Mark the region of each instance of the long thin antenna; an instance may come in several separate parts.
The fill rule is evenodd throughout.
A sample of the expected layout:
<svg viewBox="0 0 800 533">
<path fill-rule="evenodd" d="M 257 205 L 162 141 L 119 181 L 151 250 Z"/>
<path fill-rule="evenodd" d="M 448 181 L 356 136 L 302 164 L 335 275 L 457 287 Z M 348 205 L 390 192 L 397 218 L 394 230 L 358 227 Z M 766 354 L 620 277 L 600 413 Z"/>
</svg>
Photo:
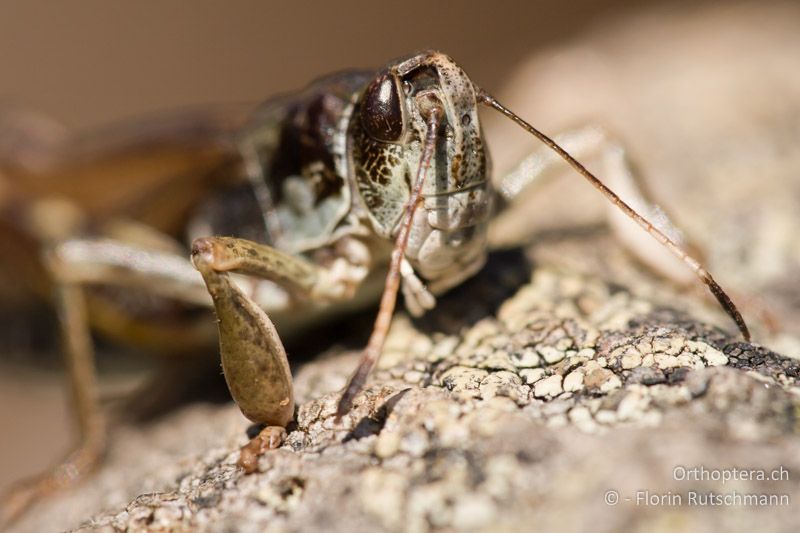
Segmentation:
<svg viewBox="0 0 800 533">
<path fill-rule="evenodd" d="M 435 148 L 440 118 L 440 109 L 433 107 L 428 118 L 426 139 L 416 178 L 395 243 L 380 305 L 373 330 L 358 366 L 348 383 L 338 404 L 336 416 L 337 421 L 349 411 L 355 397 L 364 386 L 368 376 L 378 360 L 388 332 L 396 303 L 400 279 L 400 267 L 407 247 L 413 216 L 422 199 L 422 190 Z"/>
<path fill-rule="evenodd" d="M 559 155 L 623 212 L 691 268 L 702 282 L 706 285 L 724 310 L 733 320 L 746 341 L 750 342 L 750 334 L 747 326 L 741 314 L 729 296 L 698 261 L 690 256 L 677 244 L 666 235 L 628 205 L 622 199 L 553 140 L 535 128 L 501 104 L 493 97 L 481 89 L 476 87 L 479 102 L 498 111 L 533 135 Z"/>
</svg>

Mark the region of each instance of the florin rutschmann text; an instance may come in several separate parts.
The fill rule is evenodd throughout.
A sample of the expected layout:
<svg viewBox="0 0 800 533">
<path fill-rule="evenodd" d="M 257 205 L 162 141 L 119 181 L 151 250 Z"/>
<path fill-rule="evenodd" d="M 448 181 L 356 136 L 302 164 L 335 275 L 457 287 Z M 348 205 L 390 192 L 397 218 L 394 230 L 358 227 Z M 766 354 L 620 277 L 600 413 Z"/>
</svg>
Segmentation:
<svg viewBox="0 0 800 533">
<path fill-rule="evenodd" d="M 606 491 L 604 498 L 606 505 L 615 506 L 621 501 L 627 502 L 640 506 L 706 506 L 710 507 L 719 506 L 724 507 L 737 506 L 752 507 L 775 506 L 788 506 L 792 503 L 789 494 L 777 492 L 759 492 L 747 489 L 747 482 L 766 483 L 785 483 L 790 481 L 789 470 L 782 466 L 770 469 L 733 467 L 723 468 L 708 468 L 704 466 L 696 466 L 676 465 L 671 472 L 673 481 L 692 484 L 690 490 L 646 489 L 635 490 L 630 496 L 613 489 Z M 735 490 L 723 491 L 700 488 L 711 483 L 724 484 L 729 483 L 738 483 Z"/>
</svg>

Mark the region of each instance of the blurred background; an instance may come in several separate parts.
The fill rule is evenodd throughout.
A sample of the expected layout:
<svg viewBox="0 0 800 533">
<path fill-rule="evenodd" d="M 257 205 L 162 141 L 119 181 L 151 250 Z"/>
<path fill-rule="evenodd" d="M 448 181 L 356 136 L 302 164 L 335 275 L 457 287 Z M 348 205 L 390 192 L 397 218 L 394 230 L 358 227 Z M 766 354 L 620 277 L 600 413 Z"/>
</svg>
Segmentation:
<svg viewBox="0 0 800 533">
<path fill-rule="evenodd" d="M 789 230 L 797 227 L 798 152 L 800 16 L 791 3 L 716 3 L 607 0 L 464 2 L 410 0 L 396 3 L 345 1 L 308 4 L 246 1 L 116 2 L 88 0 L 75 4 L 38 1 L 0 5 L 0 101 L 43 111 L 78 133 L 128 117 L 195 104 L 227 102 L 258 102 L 274 94 L 297 89 L 322 74 L 347 68 L 372 68 L 414 51 L 432 48 L 447 52 L 482 86 L 506 99 L 510 107 L 548 133 L 591 122 L 607 126 L 628 142 L 637 163 L 653 181 L 657 196 L 677 206 L 678 220 L 709 235 L 698 240 L 741 293 L 761 287 L 765 294 L 783 294 L 773 302 L 779 310 L 800 307 L 800 291 L 792 282 L 800 251 Z M 39 470 L 58 459 L 74 436 L 58 360 L 27 352 L 52 351 L 54 320 L 47 310 L 23 315 L 15 303 L 0 312 L 7 325 L 0 327 L 0 411 L 0 491 L 11 480 Z M 735 163 L 762 181 L 744 180 L 735 198 L 763 190 L 765 202 L 781 202 L 780 215 L 767 215 L 765 207 L 741 207 L 736 215 L 716 218 L 705 210 Z M 494 118 L 486 117 L 487 135 L 500 170 L 531 148 L 531 142 Z M 684 201 L 688 191 L 699 182 L 701 191 Z M 713 247 L 713 236 L 733 244 Z M 755 159 L 741 156 L 743 150 L 755 152 Z M 779 193 L 786 180 L 793 185 Z M 755 253 L 749 244 L 761 242 Z"/>
<path fill-rule="evenodd" d="M 224 5 L 210 0 L 169 2 L 107 2 L 91 0 L 73 6 L 43 0 L 4 6 L 0 24 L 0 56 L 5 72 L 0 78 L 0 96 L 52 113 L 69 125 L 80 130 L 144 112 L 198 103 L 258 101 L 282 91 L 298 89 L 317 76 L 347 68 L 377 68 L 393 58 L 429 48 L 445 50 L 479 81 L 493 87 L 501 87 L 503 78 L 531 51 L 544 44 L 576 36 L 597 21 L 614 17 L 616 13 L 648 3 L 619 0 L 583 0 L 561 3 L 512 1 L 496 3 L 410 0 L 403 2 L 375 2 L 297 3 L 235 0 Z"/>
</svg>

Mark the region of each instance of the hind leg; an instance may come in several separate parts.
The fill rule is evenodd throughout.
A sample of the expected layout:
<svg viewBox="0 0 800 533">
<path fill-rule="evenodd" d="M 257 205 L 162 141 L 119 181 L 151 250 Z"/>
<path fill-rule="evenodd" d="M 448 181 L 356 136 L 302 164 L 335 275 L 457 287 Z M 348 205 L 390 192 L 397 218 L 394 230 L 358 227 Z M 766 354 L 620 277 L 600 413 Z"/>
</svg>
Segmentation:
<svg viewBox="0 0 800 533">
<path fill-rule="evenodd" d="M 604 181 L 624 201 L 679 244 L 686 246 L 681 234 L 672 223 L 664 211 L 649 196 L 631 167 L 622 144 L 603 129 L 596 127 L 585 127 L 556 136 L 555 140 L 571 154 L 590 168 L 596 168 Z M 683 262 L 672 254 L 611 203 L 606 202 L 605 216 L 619 242 L 638 260 L 656 272 L 681 286 L 685 286 L 695 278 Z M 561 158 L 546 147 L 541 147 L 521 161 L 513 170 L 498 181 L 497 186 L 503 198 L 510 203 L 513 210 L 513 201 L 521 195 L 544 186 L 553 179 L 571 171 Z"/>
<path fill-rule="evenodd" d="M 107 239 L 71 239 L 64 242 L 47 246 L 44 255 L 46 268 L 51 276 L 73 406 L 79 430 L 79 444 L 54 470 L 18 483 L 4 499 L 0 511 L 0 524 L 8 524 L 17 518 L 35 501 L 48 494 L 74 486 L 100 465 L 106 449 L 107 437 L 106 418 L 99 404 L 94 348 L 90 332 L 85 289 L 88 285 L 99 284 L 144 288 L 160 295 L 177 299 L 188 303 L 210 305 L 201 279 L 187 260 L 173 253 L 143 248 Z"/>
<path fill-rule="evenodd" d="M 98 405 L 98 391 L 93 348 L 87 325 L 85 300 L 81 289 L 73 285 L 65 284 L 56 288 L 56 296 L 63 347 L 73 405 L 80 432 L 80 440 L 77 448 L 65 458 L 62 463 L 51 471 L 19 483 L 13 487 L 3 502 L 0 525 L 13 522 L 35 501 L 53 492 L 73 486 L 93 470 L 100 463 L 106 448 L 106 420 Z"/>
<path fill-rule="evenodd" d="M 652 270 L 661 274 L 679 285 L 686 285 L 692 274 L 705 285 L 723 309 L 736 324 L 745 340 L 749 342 L 750 334 L 744 319 L 731 298 L 697 259 L 690 255 L 680 233 L 672 224 L 664 212 L 648 200 L 630 168 L 622 146 L 602 130 L 595 128 L 587 128 L 557 138 L 555 142 L 516 117 L 517 122 L 547 145 L 560 158 L 568 161 L 573 170 L 580 174 L 606 198 L 607 215 L 611 226 L 619 241 L 638 259 Z M 523 191 L 541 183 L 550 170 L 557 168 L 555 155 L 546 154 L 542 149 L 525 159 L 517 169 L 499 181 L 498 188 L 504 198 L 510 202 Z M 595 158 L 601 166 L 600 178 L 592 174 L 576 157 L 591 166 Z M 495 102 L 491 104 L 510 116 L 514 115 Z"/>
</svg>

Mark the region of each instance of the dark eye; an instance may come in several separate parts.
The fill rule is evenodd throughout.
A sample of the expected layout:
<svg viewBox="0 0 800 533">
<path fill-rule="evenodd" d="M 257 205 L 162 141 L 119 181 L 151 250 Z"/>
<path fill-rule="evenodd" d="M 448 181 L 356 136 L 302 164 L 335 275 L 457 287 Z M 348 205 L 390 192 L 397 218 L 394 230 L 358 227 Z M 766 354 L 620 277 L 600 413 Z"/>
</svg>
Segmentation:
<svg viewBox="0 0 800 533">
<path fill-rule="evenodd" d="M 402 103 L 395 77 L 388 72 L 380 75 L 368 86 L 364 94 L 360 111 L 362 124 L 367 133 L 376 140 L 384 142 L 397 142 L 403 134 L 404 125 Z"/>
</svg>

